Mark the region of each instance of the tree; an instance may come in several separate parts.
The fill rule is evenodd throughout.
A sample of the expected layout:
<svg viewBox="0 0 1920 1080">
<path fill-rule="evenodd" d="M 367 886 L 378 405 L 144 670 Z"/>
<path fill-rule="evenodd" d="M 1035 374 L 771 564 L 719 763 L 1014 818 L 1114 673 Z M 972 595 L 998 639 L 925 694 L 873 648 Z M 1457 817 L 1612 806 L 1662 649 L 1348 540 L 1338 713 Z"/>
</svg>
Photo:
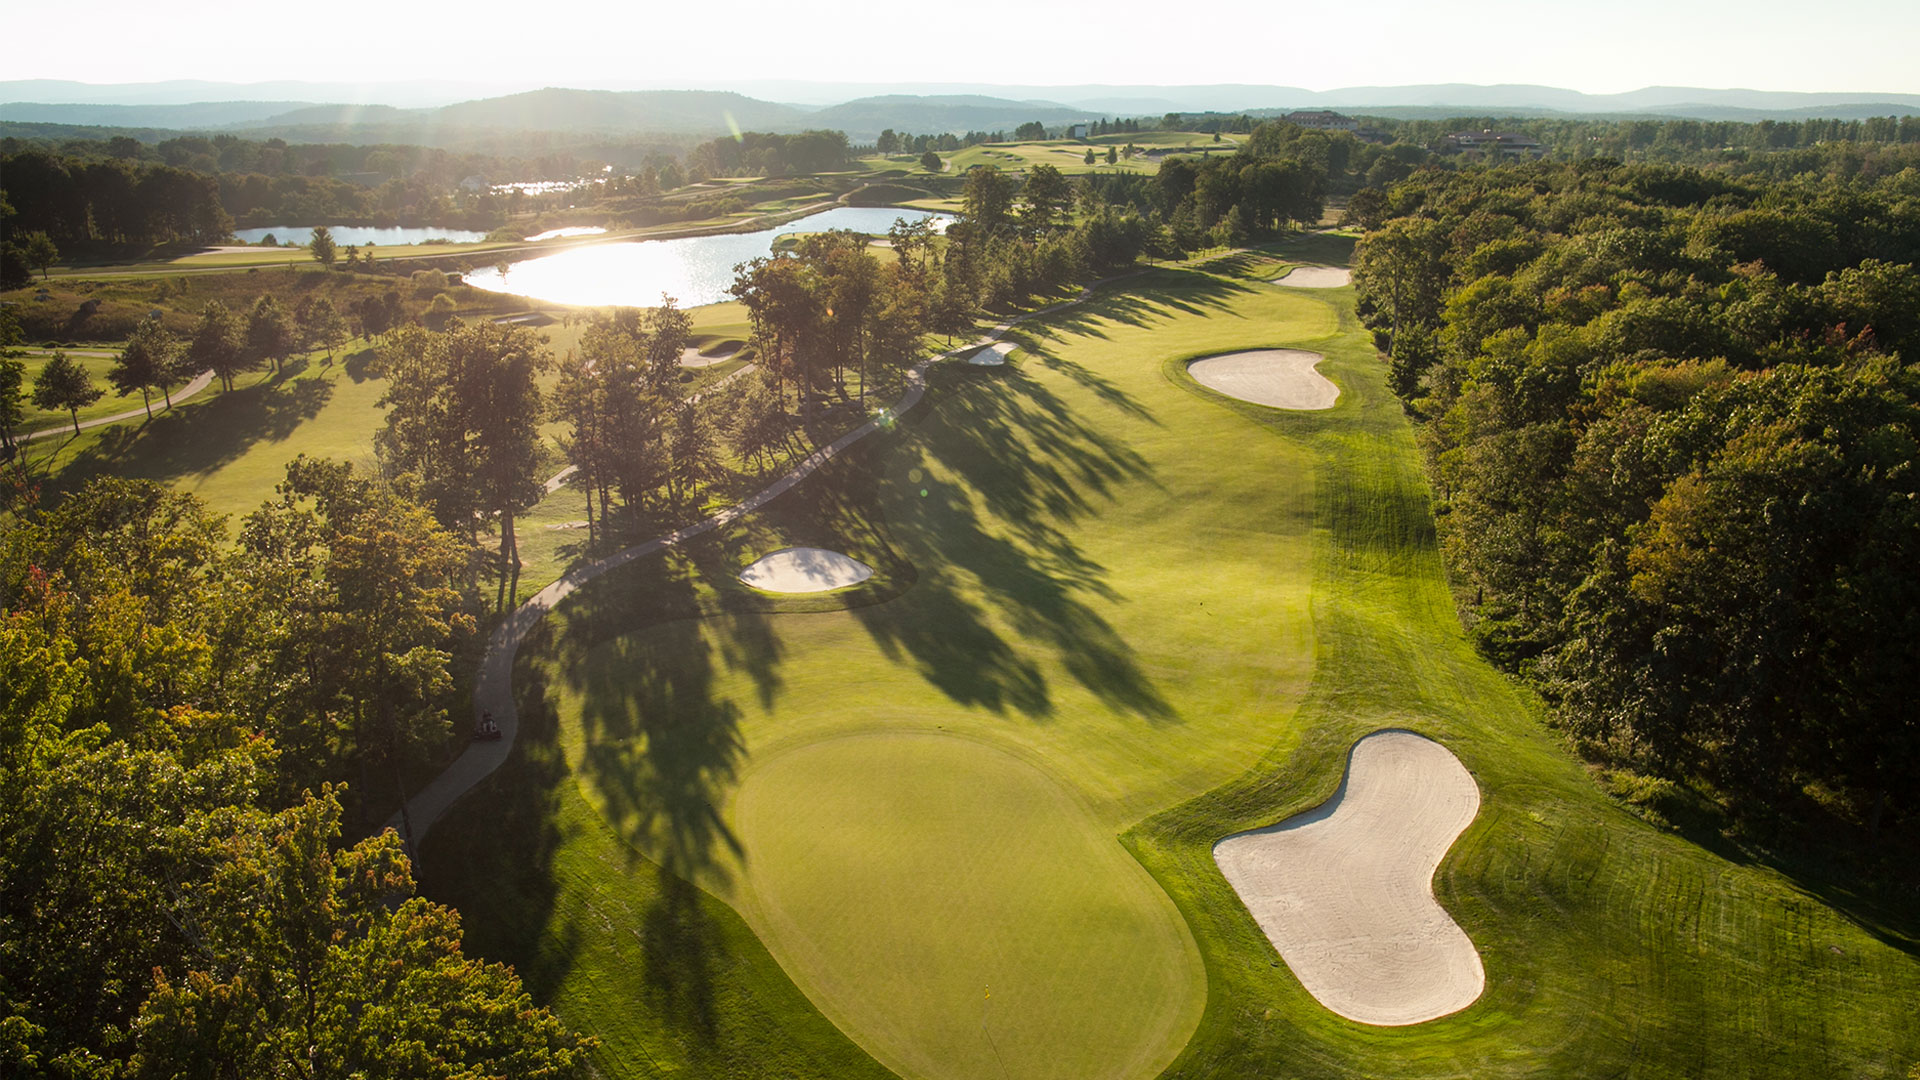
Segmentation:
<svg viewBox="0 0 1920 1080">
<path fill-rule="evenodd" d="M 727 441 L 735 454 L 764 468 L 764 463 L 771 462 L 787 436 L 787 416 L 775 387 L 765 372 L 744 379 L 730 405 Z"/>
<path fill-rule="evenodd" d="M 187 352 L 194 365 L 201 370 L 212 370 L 220 380 L 224 389 L 232 390 L 234 376 L 255 367 L 245 347 L 244 329 L 240 319 L 219 300 L 210 300 L 202 309 L 189 341 Z"/>
<path fill-rule="evenodd" d="M 1029 172 L 1021 193 L 1023 205 L 1021 213 L 1024 231 L 1031 237 L 1045 232 L 1053 226 L 1055 218 L 1071 206 L 1073 196 L 1071 186 L 1067 178 L 1051 165 L 1042 163 L 1034 166 Z"/>
<path fill-rule="evenodd" d="M 443 334 L 409 327 L 381 349 L 380 366 L 391 383 L 380 404 L 389 408 L 386 428 L 376 437 L 391 472 L 414 474 L 441 525 L 476 537 L 480 516 L 490 512 L 501 516 L 502 585 L 517 572 L 515 517 L 545 495 L 538 474 L 539 424 L 546 414 L 537 379 L 551 364 L 542 338 L 529 329 L 485 323 L 469 326 L 456 323 Z"/>
<path fill-rule="evenodd" d="M 404 320 L 404 307 L 397 290 L 389 289 L 383 296 L 365 296 L 353 302 L 352 309 L 359 324 L 361 335 L 370 342 L 387 334 Z"/>
<path fill-rule="evenodd" d="M 317 226 L 313 230 L 308 248 L 313 258 L 327 269 L 332 269 L 335 264 L 337 256 L 337 248 L 328 226 Z"/>
<path fill-rule="evenodd" d="M 551 403 L 552 418 L 571 425 L 571 435 L 561 440 L 561 447 L 573 471 L 566 482 L 585 492 L 589 547 L 593 546 L 596 535 L 595 501 L 599 496 L 602 518 L 606 512 L 607 470 L 607 445 L 603 416 L 606 410 L 605 378 L 589 353 L 588 340 L 599 327 L 591 327 L 578 351 L 570 350 L 559 365 L 560 375 Z"/>
<path fill-rule="evenodd" d="M 1085 152 L 1083 158 L 1084 165 L 1092 166 L 1096 164 L 1096 152 L 1090 145 Z"/>
<path fill-rule="evenodd" d="M 943 170 L 942 160 L 936 152 L 930 149 L 923 153 L 920 159 L 920 164 L 923 170 L 932 173 L 937 173 Z"/>
<path fill-rule="evenodd" d="M 963 189 L 963 215 L 973 227 L 973 234 L 982 239 L 999 235 L 1011 223 L 1011 212 L 1015 189 L 1013 180 L 998 169 L 988 166 L 978 166 L 968 171 Z"/>
<path fill-rule="evenodd" d="M 32 399 L 37 407 L 50 411 L 67 408 L 72 418 L 75 434 L 80 430 L 77 415 L 78 408 L 90 405 L 104 396 L 104 390 L 94 386 L 91 379 L 83 368 L 63 351 L 56 351 L 34 380 Z"/>
<path fill-rule="evenodd" d="M 144 320 L 139 325 L 109 373 L 109 381 L 122 397 L 137 391 L 142 393 L 147 413 L 151 418 L 150 391 L 156 388 L 162 389 L 170 409 L 170 387 L 177 378 L 178 362 L 177 358 L 178 346 L 158 320 Z"/>
<path fill-rule="evenodd" d="M 280 371 L 282 363 L 294 350 L 296 327 L 288 312 L 272 294 L 263 294 L 256 301 L 246 316 L 244 332 L 245 347 L 250 361 L 256 367 L 271 361 L 276 373 Z"/>
<path fill-rule="evenodd" d="M 692 341 L 692 320 L 690 314 L 678 308 L 676 299 L 663 293 L 660 305 L 648 313 L 643 343 L 647 388 L 664 399 L 677 395 L 681 371 L 680 360 Z"/>
<path fill-rule="evenodd" d="M 204 853 L 217 867 L 195 904 L 180 911 L 203 955 L 185 975 L 160 973 L 131 1030 L 136 1049 L 129 1075 L 140 1080 L 269 1076 L 406 1076 L 443 1080 L 479 1076 L 582 1077 L 593 1039 L 574 1039 L 546 1009 L 535 1007 L 510 968 L 463 957 L 457 913 L 417 897 L 392 902 L 413 891 L 411 869 L 399 839 L 389 831 L 337 852 L 341 808 L 331 788 L 240 832 L 223 851 Z"/>
<path fill-rule="evenodd" d="M 295 311 L 295 321 L 298 336 L 304 348 L 320 347 L 325 349 L 331 362 L 336 350 L 345 343 L 348 337 L 348 324 L 326 297 L 309 297 Z"/>
<path fill-rule="evenodd" d="M 17 450 L 13 431 L 24 418 L 26 393 L 23 362 L 10 356 L 0 355 L 0 462 L 11 460 Z"/>
<path fill-rule="evenodd" d="M 36 231 L 25 234 L 21 239 L 21 246 L 26 260 L 29 265 L 42 271 L 43 280 L 47 278 L 49 268 L 59 257 L 58 248 L 45 232 Z"/>
<path fill-rule="evenodd" d="M 716 473 L 719 467 L 719 459 L 714 430 L 706 414 L 696 401 L 682 401 L 674 410 L 668 427 L 667 444 L 669 497 L 676 502 L 689 498 L 700 485 Z"/>
<path fill-rule="evenodd" d="M 889 155 L 895 153 L 899 147 L 899 137 L 892 128 L 886 128 L 876 138 L 875 148 L 876 152 L 882 155 Z"/>
<path fill-rule="evenodd" d="M 1119 156 L 1117 147 L 1110 145 L 1106 152 L 1106 163 L 1109 165 L 1114 165 L 1118 163 Z"/>
<path fill-rule="evenodd" d="M 500 516 L 502 579 L 510 600 L 516 596 L 519 567 L 515 523 L 517 515 L 536 505 L 545 494 L 541 475 L 540 426 L 546 411 L 538 380 L 552 365 L 543 340 L 524 328 L 507 328 L 484 324 L 477 328 L 478 364 L 468 365 L 473 371 L 464 411 L 471 417 L 479 504 Z"/>
</svg>

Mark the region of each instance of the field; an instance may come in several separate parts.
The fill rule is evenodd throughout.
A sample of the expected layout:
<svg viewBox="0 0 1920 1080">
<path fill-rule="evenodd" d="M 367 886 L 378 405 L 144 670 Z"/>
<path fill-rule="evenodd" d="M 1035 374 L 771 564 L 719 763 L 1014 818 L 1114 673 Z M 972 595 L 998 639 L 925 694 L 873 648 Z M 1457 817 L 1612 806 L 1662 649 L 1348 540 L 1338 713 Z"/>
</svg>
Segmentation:
<svg viewBox="0 0 1920 1080">
<path fill-rule="evenodd" d="M 1343 291 L 1276 288 L 1277 261 L 1254 254 L 1137 278 L 1014 333 L 1023 348 L 1007 368 L 936 367 L 926 403 L 759 514 L 603 579 L 568 602 L 522 651 L 516 679 L 524 725 L 515 758 L 440 825 L 422 852 L 426 892 L 461 908 L 476 952 L 511 961 L 568 1022 L 603 1038 L 603 1075 L 898 1076 L 1899 1076 L 1920 1054 L 1920 968 L 1910 912 L 1883 917 L 1838 887 L 1725 856 L 1637 817 L 1602 793 L 1526 696 L 1474 655 L 1459 630 L 1437 553 L 1412 435 Z M 1435 892 L 1482 953 L 1488 989 L 1464 1012 L 1412 1028 L 1373 1028 L 1338 1019 L 1301 990 L 1211 863 L 1213 841 L 1324 801 L 1355 738 L 1382 727 L 1406 727 L 1445 743 L 1476 776 L 1483 808 L 1437 874 Z M 1343 393 L 1327 412 L 1279 413 L 1213 396 L 1186 377 L 1187 360 L 1257 346 L 1311 348 Z M 748 592 L 732 576 L 761 553 L 797 543 L 834 548 L 875 566 L 875 578 L 843 593 L 792 600 Z M 1325 261 L 1338 241 L 1321 238 L 1301 256 Z"/>
<path fill-rule="evenodd" d="M 26 461 L 57 490 L 69 490 L 100 474 L 158 480 L 195 494 L 234 522 L 270 498 L 287 462 L 299 454 L 340 459 L 372 467 L 375 435 L 385 415 L 377 405 L 387 383 L 372 373 L 374 353 L 371 343 L 355 338 L 329 362 L 322 351 L 294 357 L 280 374 L 263 371 L 241 375 L 232 391 L 221 392 L 217 383 L 166 413 L 156 395 L 154 417 L 35 440 L 26 451 Z M 520 538 L 528 580 L 549 581 L 564 569 L 563 560 L 577 552 L 585 535 L 545 526 L 563 525 L 581 516 L 580 496 L 563 488 L 530 512 Z M 748 331 L 743 307 L 729 302 L 695 310 L 694 327 L 697 344 L 743 339 Z M 537 327 L 557 357 L 576 344 L 584 325 L 553 322 Z M 81 418 L 124 412 L 139 405 L 139 397 L 117 398 L 110 389 L 101 402 L 81 411 Z M 739 360 L 691 371 L 687 380 L 689 393 L 738 369 Z M 34 410 L 23 430 L 62 426 L 69 418 Z M 545 427 L 551 471 L 562 468 L 556 438 L 564 426 L 556 423 Z M 108 357 L 76 357 L 93 372 L 102 387 Z M 45 358 L 31 355 L 26 360 L 29 381 Z"/>
</svg>

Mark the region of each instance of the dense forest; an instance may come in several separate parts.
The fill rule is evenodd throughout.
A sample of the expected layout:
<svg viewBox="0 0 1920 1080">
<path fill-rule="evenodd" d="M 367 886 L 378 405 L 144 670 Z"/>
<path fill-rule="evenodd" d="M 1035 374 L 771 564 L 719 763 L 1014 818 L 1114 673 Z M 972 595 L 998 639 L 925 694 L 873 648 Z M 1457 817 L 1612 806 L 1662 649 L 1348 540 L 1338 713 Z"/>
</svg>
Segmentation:
<svg viewBox="0 0 1920 1080">
<path fill-rule="evenodd" d="M 0 197 L 12 212 L 4 218 L 9 235 L 39 232 L 61 245 L 96 243 L 114 244 L 217 243 L 230 235 L 233 222 L 221 204 L 218 187 L 213 177 L 163 164 L 139 165 L 117 160 L 74 161 L 34 151 L 0 157 Z"/>
<path fill-rule="evenodd" d="M 1388 354 L 1392 383 L 1417 418 L 1435 484 L 1439 528 L 1465 615 L 1485 652 L 1537 685 L 1588 751 L 1670 783 L 1700 785 L 1749 814 L 1784 811 L 1796 796 L 1818 799 L 1874 829 L 1920 811 L 1910 781 L 1920 763 L 1920 726 L 1908 701 L 1920 647 L 1920 269 L 1920 170 L 1883 177 L 1766 182 L 1688 168 L 1596 160 L 1421 172 L 1365 202 L 1375 220 L 1356 256 L 1361 314 Z"/>
</svg>

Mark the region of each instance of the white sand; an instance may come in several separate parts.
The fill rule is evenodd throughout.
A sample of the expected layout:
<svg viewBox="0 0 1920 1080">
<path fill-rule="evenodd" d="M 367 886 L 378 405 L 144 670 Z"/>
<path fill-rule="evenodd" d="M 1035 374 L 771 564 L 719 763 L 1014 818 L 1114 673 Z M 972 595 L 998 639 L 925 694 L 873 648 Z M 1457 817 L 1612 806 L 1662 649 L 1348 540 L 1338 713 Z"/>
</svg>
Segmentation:
<svg viewBox="0 0 1920 1080">
<path fill-rule="evenodd" d="M 1007 358 L 1016 347 L 1015 343 L 1002 341 L 976 351 L 967 359 L 969 364 L 981 366 L 1002 366 L 1007 362 Z"/>
<path fill-rule="evenodd" d="M 704 355 L 699 349 L 690 347 L 684 350 L 679 361 L 681 366 L 689 368 L 700 368 L 721 363 L 732 358 L 741 348 L 740 343 L 726 343 L 719 352 Z"/>
<path fill-rule="evenodd" d="M 1408 731 L 1380 731 L 1361 739 L 1352 749 L 1342 786 L 1328 802 L 1272 827 L 1228 837 L 1214 846 L 1216 863 L 1301 984 L 1324 1006 L 1353 1021 L 1384 1026 L 1413 1025 L 1453 1013 L 1476 1001 L 1484 986 L 1484 968 L 1472 942 L 1433 897 L 1431 879 L 1447 850 L 1478 813 L 1479 793 L 1471 774 L 1446 747 Z"/>
<path fill-rule="evenodd" d="M 771 592 L 802 593 L 826 591 L 856 584 L 869 578 L 873 572 L 870 567 L 843 554 L 819 548 L 795 547 L 770 553 L 747 567 L 739 576 L 740 580 L 751 587 Z"/>
<path fill-rule="evenodd" d="M 1189 365 L 1188 372 L 1201 384 L 1227 396 L 1270 407 L 1298 410 L 1322 410 L 1331 408 L 1339 396 L 1339 388 L 1314 369 L 1323 358 L 1319 353 L 1292 349 L 1270 349 L 1241 352 L 1205 358 Z"/>
<path fill-rule="evenodd" d="M 1338 288 L 1351 284 L 1351 273 L 1348 269 L 1319 266 L 1297 266 L 1284 276 L 1276 280 L 1275 284 L 1297 288 Z"/>
</svg>

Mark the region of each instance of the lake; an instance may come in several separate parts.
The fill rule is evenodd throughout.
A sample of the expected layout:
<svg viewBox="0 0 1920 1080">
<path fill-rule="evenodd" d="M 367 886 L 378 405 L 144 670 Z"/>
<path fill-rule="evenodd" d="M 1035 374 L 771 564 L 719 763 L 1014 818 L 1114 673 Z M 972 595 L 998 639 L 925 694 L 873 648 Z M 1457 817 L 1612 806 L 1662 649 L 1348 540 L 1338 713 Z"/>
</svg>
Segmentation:
<svg viewBox="0 0 1920 1080">
<path fill-rule="evenodd" d="M 728 300 L 734 265 L 771 254 L 775 238 L 794 233 L 844 229 L 883 235 L 898 217 L 914 221 L 933 218 L 941 229 L 951 216 L 909 209 L 840 207 L 757 232 L 657 240 L 595 244 L 512 264 L 504 277 L 496 267 L 477 269 L 465 276 L 467 284 L 486 290 L 528 296 L 552 302 L 591 306 L 607 305 L 656 306 L 662 293 L 675 297 L 681 307 L 694 307 Z"/>
<path fill-rule="evenodd" d="M 485 239 L 485 232 L 428 227 L 420 228 L 384 228 L 329 225 L 336 246 L 395 245 L 412 245 L 435 239 L 443 239 L 456 243 L 476 243 Z M 256 244 L 270 233 L 280 242 L 292 241 L 302 247 L 311 242 L 312 226 L 278 226 L 278 227 L 236 229 L 234 235 L 241 243 Z"/>
</svg>

